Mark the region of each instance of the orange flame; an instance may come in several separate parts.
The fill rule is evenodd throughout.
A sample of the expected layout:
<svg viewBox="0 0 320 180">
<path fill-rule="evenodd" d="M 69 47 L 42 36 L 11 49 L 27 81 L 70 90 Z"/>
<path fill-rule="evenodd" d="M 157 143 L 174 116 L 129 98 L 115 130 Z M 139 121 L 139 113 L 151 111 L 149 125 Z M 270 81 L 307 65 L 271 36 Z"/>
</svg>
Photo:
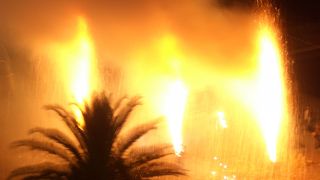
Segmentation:
<svg viewBox="0 0 320 180">
<path fill-rule="evenodd" d="M 90 94 L 97 86 L 97 73 L 94 71 L 95 67 L 95 59 L 94 48 L 88 29 L 86 21 L 83 17 L 78 17 L 77 21 L 77 25 L 76 34 L 70 41 L 61 43 L 53 43 L 50 50 L 50 54 L 54 54 L 54 58 L 58 62 L 59 69 L 59 73 L 67 90 L 65 91 L 71 94 L 67 94 L 74 98 L 72 101 L 75 101 L 80 107 L 84 106 L 84 101 L 89 99 Z M 72 109 L 81 128 L 84 124 L 83 118 L 80 109 L 76 107 Z"/>
</svg>

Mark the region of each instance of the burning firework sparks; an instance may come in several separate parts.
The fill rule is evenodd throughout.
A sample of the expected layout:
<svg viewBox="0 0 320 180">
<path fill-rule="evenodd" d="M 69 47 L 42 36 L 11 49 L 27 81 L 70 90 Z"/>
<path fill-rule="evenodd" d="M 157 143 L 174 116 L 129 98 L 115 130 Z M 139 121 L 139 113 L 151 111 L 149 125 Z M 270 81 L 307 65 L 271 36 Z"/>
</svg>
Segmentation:
<svg viewBox="0 0 320 180">
<path fill-rule="evenodd" d="M 183 152 L 182 133 L 182 128 L 183 116 L 187 97 L 188 93 L 187 89 L 183 83 L 179 79 L 171 84 L 169 84 L 168 89 L 166 95 L 165 103 L 164 108 L 165 106 L 164 112 L 163 112 L 167 119 L 171 136 L 172 142 L 176 155 L 180 156 L 181 152 Z"/>
<path fill-rule="evenodd" d="M 220 158 L 216 156 L 213 158 L 214 162 L 214 170 L 211 171 L 211 174 L 214 179 L 219 179 L 234 180 L 236 179 L 236 175 L 232 174 L 228 169 L 228 165 L 227 164 L 220 161 L 219 159 Z"/>
<path fill-rule="evenodd" d="M 94 87 L 94 50 L 88 28 L 93 30 L 99 57 L 102 57 L 100 63 L 106 63 L 108 68 L 115 64 L 116 76 L 120 75 L 119 89 L 124 89 L 125 93 L 142 95 L 147 110 L 142 113 L 152 116 L 165 115 L 168 126 L 168 133 L 159 130 L 161 140 L 172 142 L 178 155 L 182 150 L 182 143 L 189 149 L 185 155 L 186 165 L 192 174 L 189 178 L 202 179 L 201 174 L 208 174 L 210 167 L 208 157 L 212 151 L 228 163 L 227 169 L 234 170 L 240 178 L 245 174 L 263 173 L 270 170 L 265 164 L 270 164 L 269 159 L 263 156 L 267 151 L 272 161 L 282 161 L 282 156 L 282 151 L 277 150 L 276 141 L 280 142 L 279 136 L 285 136 L 282 128 L 280 135 L 279 102 L 279 80 L 281 76 L 277 68 L 280 59 L 262 58 L 266 55 L 273 56 L 271 51 L 278 51 L 274 45 L 273 28 L 261 28 L 258 45 L 261 53 L 259 58 L 252 58 L 256 53 L 255 34 L 257 27 L 256 21 L 258 17 L 254 16 L 244 8 L 237 8 L 236 3 L 225 3 L 222 10 L 215 7 L 218 0 L 206 0 L 204 1 L 187 1 L 183 3 L 168 1 L 125 1 L 119 3 L 99 2 L 73 2 L 66 6 L 56 3 L 36 2 L 43 5 L 34 10 L 36 4 L 26 6 L 19 3 L 6 3 L 2 6 L 3 11 L 4 24 L 12 24 L 8 28 L 18 26 L 19 36 L 13 38 L 19 40 L 22 35 L 25 43 L 31 40 L 35 50 L 41 52 L 46 43 L 56 42 L 72 34 L 72 38 L 55 46 L 57 51 L 48 53 L 48 57 L 53 57 L 54 61 L 48 63 L 56 65 L 47 69 L 56 68 L 57 75 L 50 75 L 51 71 L 43 71 L 45 63 L 34 61 L 37 73 L 46 80 L 37 82 L 44 91 L 37 91 L 34 95 L 43 97 L 43 103 L 55 102 L 76 102 L 82 104 Z M 73 18 L 76 11 L 91 17 L 87 27 L 85 19 L 79 17 L 77 29 L 73 28 Z M 217 104 L 225 107 L 224 117 L 217 115 Z M 182 121 L 186 98 L 188 102 L 188 115 Z M 30 114 L 31 119 L 41 119 L 26 109 L 25 117 Z M 11 63 L 16 74 L 24 64 L 14 67 L 16 60 Z M 177 74 L 172 66 L 178 69 L 181 64 L 181 74 Z M 75 112 L 80 122 L 81 114 L 75 108 Z M 219 128 L 214 129 L 212 125 L 213 118 Z M 281 169 L 288 165 L 284 157 Z M 182 122 L 185 128 L 184 137 L 182 137 Z M 20 74 L 24 74 L 29 70 L 27 66 Z M 19 78 L 14 78 L 14 83 L 19 85 Z M 257 118 L 260 122 L 258 127 L 254 122 Z M 110 75 L 107 69 L 103 77 Z M 7 19 L 8 15 L 14 16 L 14 19 Z M 63 99 L 61 97 L 73 97 L 73 99 Z M 282 170 L 283 174 L 289 174 L 287 170 Z M 157 42 L 165 35 L 162 43 Z M 256 67 L 260 58 L 261 66 Z M 52 5 L 64 10 L 54 9 Z M 13 4 L 17 4 L 15 8 L 10 8 Z M 39 15 L 44 17 L 34 19 Z M 27 93 L 21 93 L 21 98 Z M 179 40 L 179 45 L 174 41 Z M 23 98 L 19 102 L 24 103 Z"/>
<path fill-rule="evenodd" d="M 93 57 L 92 58 L 93 50 L 90 41 L 86 24 L 84 20 L 85 19 L 79 18 L 78 22 L 78 26 L 79 30 L 78 35 L 79 51 L 77 52 L 78 54 L 76 58 L 79 61 L 75 64 L 76 74 L 76 75 L 74 80 L 72 84 L 72 90 L 75 98 L 77 102 L 83 102 L 86 97 L 87 97 L 89 93 L 90 75 L 90 68 L 91 64 L 90 62 Z"/>
<path fill-rule="evenodd" d="M 78 17 L 77 22 L 77 32 L 75 38 L 71 42 L 63 43 L 56 44 L 51 51 L 56 54 L 55 57 L 57 60 L 61 60 L 60 69 L 63 73 L 61 73 L 66 84 L 67 90 L 74 99 L 73 99 L 81 108 L 84 104 L 84 101 L 88 99 L 91 92 L 95 89 L 97 76 L 94 70 L 95 66 L 95 60 L 93 44 L 91 40 L 86 21 L 83 17 Z M 83 126 L 83 120 L 81 112 L 77 106 L 73 110 L 77 118 L 77 120 L 80 126 Z"/>
<path fill-rule="evenodd" d="M 284 97 L 285 97 L 283 76 L 282 67 L 281 56 L 278 43 L 276 39 L 276 34 L 273 28 L 267 24 L 263 24 L 261 28 L 259 34 L 259 70 L 257 95 L 258 93 L 256 110 L 258 118 L 266 144 L 269 157 L 272 162 L 275 162 L 277 158 L 277 141 L 280 129 L 281 121 L 283 120 L 285 111 L 284 107 L 285 103 Z"/>
<path fill-rule="evenodd" d="M 78 61 L 75 65 L 76 72 L 75 73 L 76 75 L 71 86 L 71 89 L 74 95 L 76 102 L 83 106 L 84 100 L 89 97 L 90 91 L 90 80 L 91 76 L 92 62 L 90 62 L 94 59 L 93 54 L 93 47 L 91 43 L 90 38 L 85 20 L 83 18 L 79 18 L 78 23 L 78 41 L 79 45 L 78 54 L 76 58 Z M 80 126 L 83 126 L 83 118 L 81 114 L 81 111 L 77 108 L 75 108 L 74 111 L 77 117 Z"/>
<path fill-rule="evenodd" d="M 183 142 L 182 131 L 183 117 L 187 98 L 188 92 L 187 88 L 183 82 L 179 77 L 181 76 L 180 71 L 181 73 L 181 61 L 182 57 L 181 53 L 177 47 L 178 42 L 175 36 L 170 33 L 164 35 L 158 43 L 159 48 L 161 56 L 162 56 L 163 60 L 168 61 L 167 65 L 171 69 L 172 75 L 168 81 L 165 86 L 164 93 L 161 95 L 164 99 L 161 109 L 162 109 L 162 114 L 166 117 L 173 147 L 177 156 L 180 156 L 183 151 Z"/>
</svg>

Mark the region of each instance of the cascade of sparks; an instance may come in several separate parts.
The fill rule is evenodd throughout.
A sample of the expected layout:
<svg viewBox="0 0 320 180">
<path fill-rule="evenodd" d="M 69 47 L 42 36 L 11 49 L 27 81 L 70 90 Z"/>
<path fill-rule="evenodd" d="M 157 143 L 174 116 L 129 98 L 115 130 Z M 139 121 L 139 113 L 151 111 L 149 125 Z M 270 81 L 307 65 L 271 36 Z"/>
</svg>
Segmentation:
<svg viewBox="0 0 320 180">
<path fill-rule="evenodd" d="M 276 35 L 273 29 L 266 24 L 261 27 L 259 34 L 259 67 L 257 96 L 256 109 L 258 120 L 260 124 L 270 160 L 273 162 L 275 162 L 277 158 L 277 141 L 280 129 L 281 121 L 283 120 L 285 111 L 284 106 L 284 84 L 282 68 L 281 56 L 278 43 L 276 39 Z"/>
</svg>

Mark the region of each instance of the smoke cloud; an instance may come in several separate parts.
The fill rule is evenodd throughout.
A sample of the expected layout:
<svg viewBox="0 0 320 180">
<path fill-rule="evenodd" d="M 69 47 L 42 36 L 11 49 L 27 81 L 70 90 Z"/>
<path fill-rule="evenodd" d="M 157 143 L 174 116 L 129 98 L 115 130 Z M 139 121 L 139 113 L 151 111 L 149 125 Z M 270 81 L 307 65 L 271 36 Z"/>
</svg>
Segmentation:
<svg viewBox="0 0 320 180">
<path fill-rule="evenodd" d="M 256 22 L 254 18 L 254 2 L 250 0 L 198 0 L 160 0 L 156 1 L 144 0 L 82 0 L 78 1 L 74 0 L 67 1 L 61 0 L 50 1 L 36 0 L 21 1 L 17 0 L 1 0 L 0 5 L 0 103 L 0 125 L 3 129 L 0 133 L 0 180 L 4 178 L 20 159 L 16 162 L 9 158 L 12 153 L 7 146 L 12 140 L 26 136 L 27 129 L 39 125 L 55 124 L 53 115 L 41 110 L 43 104 L 63 102 L 64 91 L 59 86 L 60 77 L 52 77 L 60 72 L 53 67 L 58 63 L 47 58 L 51 56 L 47 51 L 47 47 L 56 42 L 66 42 L 73 38 L 77 27 L 77 17 L 81 16 L 86 19 L 95 48 L 100 70 L 104 67 L 117 67 L 124 77 L 121 81 L 124 93 L 135 94 L 141 94 L 146 97 L 146 103 L 162 89 L 156 89 L 165 79 L 175 75 L 183 76 L 188 83 L 192 84 L 197 88 L 208 86 L 212 80 L 203 78 L 209 76 L 218 81 L 223 81 L 217 76 L 246 76 L 249 70 L 256 65 L 252 60 L 250 53 L 254 51 L 254 38 Z M 178 65 L 173 61 L 169 58 L 177 58 Z"/>
</svg>

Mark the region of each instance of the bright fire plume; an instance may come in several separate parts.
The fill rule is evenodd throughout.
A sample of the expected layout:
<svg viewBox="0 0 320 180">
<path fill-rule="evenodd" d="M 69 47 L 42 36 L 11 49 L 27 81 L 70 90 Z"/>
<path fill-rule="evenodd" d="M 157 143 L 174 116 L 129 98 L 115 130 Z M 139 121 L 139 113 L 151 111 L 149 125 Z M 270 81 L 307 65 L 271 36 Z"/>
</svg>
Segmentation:
<svg viewBox="0 0 320 180">
<path fill-rule="evenodd" d="M 178 47 L 178 42 L 176 37 L 170 33 L 166 33 L 160 40 L 157 44 L 158 49 L 164 62 L 169 62 L 166 65 L 171 73 L 172 73 L 170 77 L 166 82 L 164 86 L 165 88 L 160 96 L 163 97 L 163 102 L 160 108 L 162 112 L 160 114 L 164 115 L 167 121 L 172 144 L 176 155 L 180 156 L 183 151 L 183 142 L 182 131 L 183 119 L 187 97 L 188 95 L 188 90 L 183 81 L 180 79 L 181 75 L 181 63 L 180 59 L 184 59 Z"/>
<path fill-rule="evenodd" d="M 163 113 L 166 117 L 169 125 L 169 129 L 171 136 L 172 142 L 176 155 L 181 156 L 179 155 L 183 152 L 182 131 L 183 118 L 185 107 L 186 101 L 188 93 L 187 89 L 181 80 L 177 80 L 169 84 L 166 94 L 165 98 L 164 111 Z"/>
<path fill-rule="evenodd" d="M 93 47 L 92 43 L 91 42 L 86 22 L 83 18 L 79 18 L 78 21 L 78 29 L 77 40 L 79 44 L 78 49 L 77 55 L 75 56 L 77 63 L 76 61 L 73 67 L 75 70 L 74 75 L 75 75 L 71 85 L 71 90 L 74 96 L 77 103 L 82 106 L 86 98 L 88 98 L 90 94 L 90 88 L 91 84 L 90 79 L 91 81 L 92 71 L 91 73 L 94 58 Z M 83 123 L 83 118 L 79 109 L 75 107 L 75 113 L 77 117 L 77 120 L 80 126 L 83 126 L 84 122 Z"/>
<path fill-rule="evenodd" d="M 269 158 L 273 162 L 275 162 L 277 158 L 277 142 L 281 123 L 284 117 L 285 108 L 285 96 L 282 59 L 280 50 L 279 45 L 276 39 L 276 34 L 273 28 L 265 24 L 261 28 L 259 32 L 259 68 L 257 93 L 256 111 L 257 115 L 262 131 L 265 141 Z"/>
<path fill-rule="evenodd" d="M 53 43 L 50 47 L 50 53 L 54 55 L 54 59 L 58 62 L 58 67 L 60 78 L 62 79 L 67 93 L 68 91 L 68 96 L 73 97 L 72 101 L 76 103 L 81 107 L 85 106 L 84 105 L 84 101 L 89 99 L 91 92 L 96 89 L 97 85 L 97 75 L 98 75 L 94 69 L 96 65 L 95 59 L 94 48 L 88 29 L 86 21 L 83 17 L 78 17 L 77 21 L 76 32 L 75 36 L 70 40 L 66 42 Z M 80 126 L 82 127 L 84 124 L 83 118 L 81 112 L 78 107 L 74 107 L 73 111 Z"/>
</svg>

